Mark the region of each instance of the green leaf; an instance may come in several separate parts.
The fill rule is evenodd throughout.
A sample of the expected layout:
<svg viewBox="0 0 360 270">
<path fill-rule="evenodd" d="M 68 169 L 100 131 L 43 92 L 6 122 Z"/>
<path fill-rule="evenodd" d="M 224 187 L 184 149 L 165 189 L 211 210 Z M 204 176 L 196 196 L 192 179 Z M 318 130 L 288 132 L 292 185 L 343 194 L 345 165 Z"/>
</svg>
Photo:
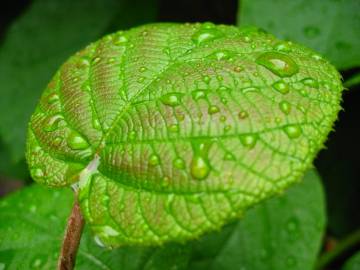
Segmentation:
<svg viewBox="0 0 360 270">
<path fill-rule="evenodd" d="M 324 198 L 319 178 L 315 172 L 311 171 L 305 175 L 303 182 L 290 188 L 287 192 L 280 197 L 274 198 L 248 211 L 244 218 L 236 223 L 225 227 L 222 231 L 213 233 L 186 245 L 169 244 L 158 248 L 144 248 L 126 247 L 110 250 L 104 249 L 96 244 L 89 230 L 85 229 L 77 258 L 76 269 L 121 269 L 125 270 L 146 269 L 205 269 L 261 269 L 299 269 L 304 270 L 311 269 L 319 248 L 325 221 Z M 55 269 L 58 255 L 65 228 L 66 217 L 70 214 L 73 199 L 70 190 L 66 189 L 58 190 L 51 190 L 38 185 L 32 185 L 0 201 L 0 265 L 0 269 Z M 288 264 L 294 264 L 291 268 Z"/>
<path fill-rule="evenodd" d="M 347 261 L 342 269 L 345 270 L 356 270 L 360 269 L 360 251 L 359 251 L 354 255 Z"/>
<path fill-rule="evenodd" d="M 24 152 L 26 128 L 30 114 L 49 78 L 56 70 L 58 66 L 72 54 L 84 46 L 89 42 L 102 36 L 110 30 L 128 27 L 154 20 L 155 12 L 155 0 L 148 1 L 144 0 L 97 0 L 85 1 L 59 0 L 53 1 L 37 0 L 32 3 L 30 7 L 10 28 L 0 48 L 0 86 L 1 90 L 0 107 L 3 113 L 0 114 L 0 136 L 9 147 L 11 160 L 17 162 L 23 158 Z M 147 12 L 142 12 L 136 7 L 142 5 Z"/>
<path fill-rule="evenodd" d="M 170 241 L 183 241 L 195 238 L 206 232 L 218 229 L 230 221 L 241 217 L 247 208 L 282 191 L 301 177 L 323 144 L 339 111 L 342 88 L 339 75 L 333 66 L 311 50 L 299 45 L 281 41 L 261 31 L 207 23 L 203 24 L 159 24 L 147 25 L 106 36 L 73 56 L 59 69 L 46 89 L 31 119 L 28 133 L 27 158 L 34 180 L 52 186 L 67 186 L 73 184 L 79 189 L 81 207 L 86 219 L 101 242 L 108 246 L 132 244 L 154 245 Z"/>
<path fill-rule="evenodd" d="M 297 0 L 293 1 L 281 0 L 270 1 L 266 0 L 243 0 L 239 2 L 238 25 L 255 25 L 264 29 L 274 34 L 279 37 L 299 42 L 316 50 L 325 56 L 339 69 L 346 69 L 360 66 L 360 16 L 358 11 L 360 10 L 360 1 L 341 0 L 337 1 L 327 0 L 319 1 Z"/>
<path fill-rule="evenodd" d="M 56 269 L 58 256 L 65 229 L 66 220 L 71 211 L 73 196 L 69 189 L 53 190 L 37 185 L 33 185 L 3 199 L 0 203 L 0 269 L 12 270 L 23 269 Z M 184 269 L 188 262 L 190 250 L 180 245 L 171 244 L 160 248 L 139 248 L 125 247 L 120 249 L 108 250 L 96 245 L 89 231 L 85 229 L 77 257 L 76 269 L 107 269 L 145 270 L 156 269 L 170 269 L 175 266 L 179 269 Z"/>
<path fill-rule="evenodd" d="M 320 248 L 325 225 L 325 215 L 324 194 L 318 174 L 314 171 L 309 171 L 305 176 L 302 183 L 291 188 L 280 197 L 273 198 L 248 211 L 242 220 L 225 228 L 220 233 L 214 233 L 203 238 L 195 245 L 189 269 L 199 270 L 204 269 L 242 269 L 261 270 L 265 269 L 274 270 L 288 269 L 295 270 L 312 270 Z"/>
</svg>

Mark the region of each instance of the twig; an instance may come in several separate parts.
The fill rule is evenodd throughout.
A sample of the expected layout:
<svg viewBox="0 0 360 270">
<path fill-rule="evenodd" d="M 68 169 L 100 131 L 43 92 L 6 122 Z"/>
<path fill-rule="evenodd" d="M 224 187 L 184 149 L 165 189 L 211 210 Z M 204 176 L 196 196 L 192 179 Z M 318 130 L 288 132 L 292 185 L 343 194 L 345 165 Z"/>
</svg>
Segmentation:
<svg viewBox="0 0 360 270">
<path fill-rule="evenodd" d="M 338 243 L 334 249 L 328 252 L 323 254 L 318 260 L 317 264 L 316 265 L 316 269 L 323 269 L 335 259 L 345 251 L 352 247 L 356 244 L 360 242 L 360 228 L 342 240 Z"/>
<path fill-rule="evenodd" d="M 75 194 L 75 200 L 73 208 L 71 214 L 68 219 L 65 235 L 61 249 L 59 258 L 58 263 L 58 270 L 70 270 L 74 269 L 76 258 L 77 251 L 79 246 L 84 225 L 84 219 L 81 213 L 80 207 L 78 201 L 78 196 L 76 191 Z"/>
</svg>

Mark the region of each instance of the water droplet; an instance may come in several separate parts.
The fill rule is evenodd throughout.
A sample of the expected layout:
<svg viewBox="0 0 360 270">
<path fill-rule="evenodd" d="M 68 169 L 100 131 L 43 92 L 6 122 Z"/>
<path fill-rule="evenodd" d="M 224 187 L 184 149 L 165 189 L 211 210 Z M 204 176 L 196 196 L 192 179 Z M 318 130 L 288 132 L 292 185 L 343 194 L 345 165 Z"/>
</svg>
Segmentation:
<svg viewBox="0 0 360 270">
<path fill-rule="evenodd" d="M 206 92 L 203 90 L 194 90 L 193 92 L 192 90 L 192 95 L 193 99 L 197 101 L 198 100 L 204 98 L 206 98 Z"/>
<path fill-rule="evenodd" d="M 68 135 L 67 139 L 67 143 L 70 148 L 74 150 L 81 150 L 87 148 L 89 145 L 87 141 L 78 133 L 74 131 L 73 131 Z"/>
<path fill-rule="evenodd" d="M 31 172 L 31 175 L 35 178 L 42 178 L 44 175 L 44 171 L 39 167 L 36 167 L 32 168 L 30 172 Z"/>
<path fill-rule="evenodd" d="M 192 143 L 193 152 L 194 152 L 193 158 L 191 162 L 190 168 L 191 170 L 191 174 L 195 179 L 199 180 L 203 180 L 207 177 L 210 172 L 210 167 L 208 159 L 208 152 L 211 146 L 210 142 L 205 141 L 201 140 L 194 140 Z"/>
<path fill-rule="evenodd" d="M 231 161 L 235 160 L 235 157 L 232 153 L 228 152 L 227 152 L 224 157 L 224 160 Z"/>
<path fill-rule="evenodd" d="M 320 55 L 316 54 L 312 54 L 311 57 L 316 60 L 318 61 L 322 59 L 322 57 Z"/>
<path fill-rule="evenodd" d="M 297 73 L 299 69 L 298 65 L 288 56 L 284 54 L 275 52 L 267 52 L 262 54 L 256 59 L 256 63 L 263 66 L 275 74 L 281 77 L 288 77 L 293 75 Z"/>
<path fill-rule="evenodd" d="M 179 93 L 172 92 L 174 93 L 169 93 L 164 95 L 160 98 L 162 103 L 166 105 L 174 107 L 175 106 L 179 105 L 181 101 L 181 96 L 182 98 L 183 94 Z"/>
<path fill-rule="evenodd" d="M 219 112 L 220 111 L 219 107 L 215 105 L 211 105 L 210 107 L 209 105 L 208 112 L 210 114 L 214 114 Z"/>
<path fill-rule="evenodd" d="M 292 139 L 298 138 L 301 134 L 302 133 L 301 128 L 297 125 L 289 125 L 285 127 L 284 126 L 284 130 L 288 137 Z"/>
<path fill-rule="evenodd" d="M 278 51 L 287 52 L 291 51 L 290 47 L 289 46 L 286 42 L 280 42 L 276 44 L 274 48 L 274 49 Z"/>
<path fill-rule="evenodd" d="M 92 120 L 92 124 L 95 129 L 100 130 L 101 130 L 101 126 L 99 120 L 98 119 L 94 117 Z"/>
<path fill-rule="evenodd" d="M 244 111 L 240 111 L 238 115 L 239 118 L 242 119 L 246 119 L 248 116 L 248 112 Z"/>
<path fill-rule="evenodd" d="M 235 72 L 240 72 L 244 70 L 244 68 L 240 66 L 236 66 L 234 69 Z"/>
<path fill-rule="evenodd" d="M 224 131 L 225 133 L 231 130 L 232 126 L 231 125 L 227 125 L 224 127 Z"/>
<path fill-rule="evenodd" d="M 239 135 L 240 141 L 242 144 L 243 145 L 251 149 L 255 147 L 258 137 L 257 139 L 257 135 L 249 134 Z"/>
<path fill-rule="evenodd" d="M 53 93 L 49 95 L 47 101 L 49 104 L 52 104 L 58 101 L 59 100 L 59 96 L 55 93 Z"/>
<path fill-rule="evenodd" d="M 144 82 L 145 78 L 146 77 L 142 77 L 142 76 L 138 78 L 137 82 L 141 83 Z"/>
<path fill-rule="evenodd" d="M 95 243 L 99 246 L 101 247 L 105 247 L 105 244 L 100 240 L 99 236 L 96 235 L 94 238 Z"/>
<path fill-rule="evenodd" d="M 208 58 L 212 59 L 221 60 L 227 60 L 233 56 L 234 54 L 235 53 L 225 50 L 220 50 L 222 51 L 218 51 L 213 53 L 208 56 Z"/>
<path fill-rule="evenodd" d="M 221 123 L 222 122 L 225 122 L 227 118 L 225 117 L 227 116 L 222 115 L 220 118 Z"/>
<path fill-rule="evenodd" d="M 277 91 L 283 94 L 287 94 L 289 91 L 290 90 L 288 84 L 281 80 L 278 81 L 272 84 L 273 88 Z"/>
<path fill-rule="evenodd" d="M 299 226 L 298 221 L 296 218 L 290 218 L 288 222 L 287 223 L 286 227 L 289 233 L 293 233 L 293 232 L 297 231 Z"/>
<path fill-rule="evenodd" d="M 206 75 L 202 77 L 202 78 L 205 83 L 209 83 L 210 81 L 210 77 Z"/>
<path fill-rule="evenodd" d="M 151 154 L 149 158 L 149 164 L 153 166 L 158 165 L 160 161 L 158 156 L 155 154 Z"/>
<path fill-rule="evenodd" d="M 137 134 L 136 131 L 133 130 L 129 132 L 129 138 L 130 140 L 134 140 L 135 139 Z"/>
<path fill-rule="evenodd" d="M 93 57 L 92 63 L 96 64 L 96 63 L 100 62 L 101 58 L 99 57 L 95 57 L 94 59 Z"/>
<path fill-rule="evenodd" d="M 34 268 L 38 268 L 39 270 L 40 265 L 41 267 L 42 261 L 40 258 L 36 258 L 33 262 L 32 265 Z"/>
<path fill-rule="evenodd" d="M 177 124 L 173 124 L 169 126 L 169 131 L 172 132 L 178 132 L 179 130 L 179 125 Z"/>
<path fill-rule="evenodd" d="M 116 45 L 122 45 L 128 41 L 128 40 L 125 36 L 121 35 L 116 35 L 114 38 L 113 44 L 114 43 Z"/>
<path fill-rule="evenodd" d="M 285 114 L 289 114 L 291 110 L 291 104 L 289 102 L 285 101 L 281 101 L 279 104 L 279 107 L 281 111 Z"/>
<path fill-rule="evenodd" d="M 308 26 L 304 28 L 304 34 L 309 38 L 314 38 L 318 36 L 319 36 L 320 33 L 320 29 L 318 27 L 314 26 Z"/>
<path fill-rule="evenodd" d="M 115 62 L 116 59 L 114 57 L 110 57 L 112 58 L 109 58 L 107 62 L 110 64 Z"/>
<path fill-rule="evenodd" d="M 145 72 L 147 69 L 147 68 L 143 66 L 144 67 L 140 67 L 139 71 L 141 72 Z"/>
<path fill-rule="evenodd" d="M 193 42 L 197 44 L 197 45 L 201 45 L 203 43 L 208 41 L 213 40 L 222 36 L 223 36 L 222 32 L 218 30 L 215 26 L 205 26 L 203 25 L 192 37 Z"/>
<path fill-rule="evenodd" d="M 174 167 L 175 167 L 179 169 L 183 169 L 185 168 L 185 164 L 184 160 L 180 158 L 176 158 L 173 162 Z"/>
<path fill-rule="evenodd" d="M 55 131 L 59 126 L 60 122 L 65 118 L 62 115 L 58 114 L 48 117 L 44 128 L 44 131 L 49 132 Z"/>
<path fill-rule="evenodd" d="M 319 86 L 318 81 L 317 81 L 312 78 L 305 78 L 301 80 L 302 83 L 307 86 L 314 88 L 319 88 Z"/>
<path fill-rule="evenodd" d="M 62 143 L 63 139 L 62 137 L 58 136 L 56 137 L 54 138 L 56 139 L 54 139 L 52 144 L 55 146 L 58 146 Z"/>
<path fill-rule="evenodd" d="M 258 88 L 254 87 L 247 87 L 240 90 L 244 93 L 244 94 L 258 92 L 259 90 Z"/>
</svg>

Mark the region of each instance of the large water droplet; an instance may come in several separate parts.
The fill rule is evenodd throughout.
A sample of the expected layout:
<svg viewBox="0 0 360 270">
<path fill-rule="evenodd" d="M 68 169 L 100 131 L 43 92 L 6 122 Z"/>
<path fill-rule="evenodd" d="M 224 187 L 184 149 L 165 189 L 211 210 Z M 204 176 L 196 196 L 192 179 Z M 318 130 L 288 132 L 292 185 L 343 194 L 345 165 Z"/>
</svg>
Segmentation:
<svg viewBox="0 0 360 270">
<path fill-rule="evenodd" d="M 287 94 L 289 92 L 289 88 L 288 84 L 283 81 L 284 80 L 280 80 L 276 82 L 272 85 L 275 90 L 283 94 Z"/>
<path fill-rule="evenodd" d="M 164 95 L 160 98 L 162 103 L 166 105 L 174 107 L 175 106 L 179 105 L 181 102 L 181 98 L 183 95 L 184 94 L 180 93 L 172 92 L 174 93 L 169 93 Z"/>
<path fill-rule="evenodd" d="M 289 114 L 291 110 L 291 104 L 289 102 L 285 101 L 281 101 L 279 104 L 279 107 L 281 111 L 285 114 Z"/>
<path fill-rule="evenodd" d="M 288 137 L 292 139 L 294 139 L 300 137 L 302 132 L 300 127 L 297 125 L 289 125 L 285 127 L 284 126 L 284 130 Z"/>
<path fill-rule="evenodd" d="M 159 157 L 155 154 L 151 154 L 149 158 L 149 164 L 153 166 L 158 165 L 160 162 Z"/>
<path fill-rule="evenodd" d="M 47 121 L 44 127 L 44 131 L 50 132 L 54 131 L 58 128 L 60 123 L 64 118 L 61 114 L 58 114 L 51 116 L 47 118 Z"/>
<path fill-rule="evenodd" d="M 275 74 L 281 77 L 288 77 L 293 75 L 297 73 L 299 69 L 298 65 L 295 63 L 293 59 L 286 55 L 281 53 L 273 52 L 267 52 L 262 54 L 256 59 L 256 63 L 263 66 Z"/>
<path fill-rule="evenodd" d="M 87 141 L 78 133 L 74 131 L 72 131 L 67 138 L 67 140 L 66 140 L 69 147 L 74 150 L 81 150 L 86 148 L 90 146 L 89 145 Z"/>
<path fill-rule="evenodd" d="M 193 158 L 191 162 L 190 169 L 191 174 L 195 179 L 199 180 L 203 180 L 207 177 L 210 172 L 210 166 L 208 158 L 208 154 L 211 144 L 210 142 L 201 140 L 194 140 L 192 143 L 193 152 L 194 152 Z"/>
<path fill-rule="evenodd" d="M 241 144 L 251 149 L 255 147 L 256 143 L 258 138 L 257 135 L 253 134 L 244 134 L 239 136 Z"/>
</svg>

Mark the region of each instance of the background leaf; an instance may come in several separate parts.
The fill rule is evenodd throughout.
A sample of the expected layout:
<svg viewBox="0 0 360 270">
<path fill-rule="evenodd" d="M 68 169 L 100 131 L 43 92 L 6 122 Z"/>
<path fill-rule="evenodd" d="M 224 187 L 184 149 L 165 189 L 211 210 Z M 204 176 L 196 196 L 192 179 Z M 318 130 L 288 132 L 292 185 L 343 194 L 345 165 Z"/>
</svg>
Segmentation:
<svg viewBox="0 0 360 270">
<path fill-rule="evenodd" d="M 275 0 L 271 1 L 265 0 L 241 0 L 239 5 L 238 20 L 238 25 L 255 25 L 264 29 L 274 34 L 278 37 L 298 42 L 310 47 L 321 53 L 333 63 L 338 69 L 346 69 L 360 66 L 360 12 L 360 1 L 344 0 L 335 1 L 331 0 L 314 1 L 300 0 Z"/>
<path fill-rule="evenodd" d="M 354 255 L 347 261 L 342 269 L 343 270 L 359 270 L 360 268 L 360 251 Z"/>
<path fill-rule="evenodd" d="M 156 0 L 124 0 L 120 1 L 110 0 L 70 1 L 72 0 L 57 1 L 35 0 L 30 6 L 10 27 L 0 48 L 0 72 L 1 92 L 0 107 L 3 113 L 0 114 L 0 136 L 9 149 L 10 158 L 13 162 L 17 162 L 23 158 L 27 123 L 40 94 L 53 74 L 61 63 L 72 54 L 90 42 L 111 31 L 128 28 L 135 25 L 145 23 L 155 19 L 156 11 Z"/>
<path fill-rule="evenodd" d="M 279 197 L 274 198 L 250 210 L 242 220 L 226 227 L 219 232 L 210 234 L 200 239 L 184 245 L 178 244 L 170 244 L 156 248 L 144 248 L 124 247 L 112 250 L 108 250 L 97 245 L 89 230 L 85 229 L 77 259 L 76 269 L 121 269 L 125 270 L 156 269 L 208 269 L 267 269 L 271 270 L 292 269 L 310 270 L 319 248 L 325 224 L 324 197 L 318 175 L 313 171 L 309 171 L 301 183 L 292 187 L 285 193 Z M 55 267 L 65 227 L 65 221 L 71 210 L 73 198 L 72 192 L 67 189 L 53 190 L 34 184 L 0 201 L 0 266 L 8 270 L 17 269 L 54 269 Z"/>
<path fill-rule="evenodd" d="M 309 171 L 305 176 L 303 182 L 291 188 L 281 196 L 274 198 L 259 205 L 248 212 L 242 220 L 232 225 L 225 227 L 222 231 L 203 238 L 195 245 L 193 254 L 196 258 L 192 260 L 190 269 L 220 269 L 224 270 L 228 269 L 275 270 L 289 269 L 294 270 L 312 270 L 320 248 L 325 226 L 325 215 L 324 194 L 318 174 L 314 171 Z"/>
</svg>

